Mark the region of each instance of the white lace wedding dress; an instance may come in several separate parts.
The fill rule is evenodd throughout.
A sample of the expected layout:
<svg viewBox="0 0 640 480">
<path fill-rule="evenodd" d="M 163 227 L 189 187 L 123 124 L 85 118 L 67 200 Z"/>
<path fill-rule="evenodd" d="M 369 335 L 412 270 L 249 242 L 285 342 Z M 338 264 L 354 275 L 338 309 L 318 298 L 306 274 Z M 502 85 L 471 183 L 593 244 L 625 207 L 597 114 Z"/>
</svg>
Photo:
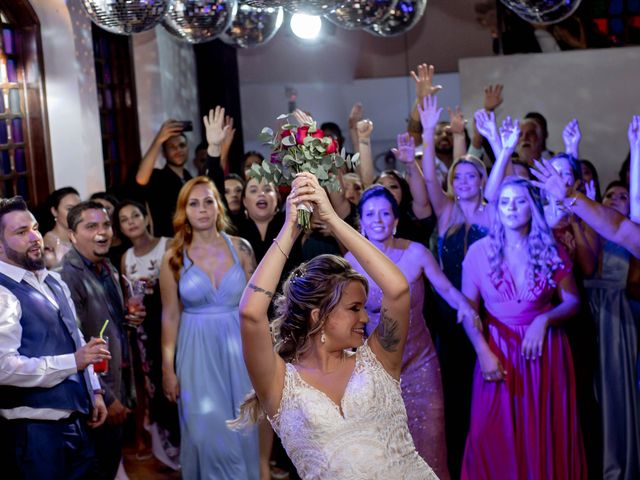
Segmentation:
<svg viewBox="0 0 640 480">
<path fill-rule="evenodd" d="M 366 480 L 383 479 L 416 480 L 437 479 L 436 475 L 417 452 L 407 426 L 407 415 L 401 395 L 400 383 L 387 373 L 366 343 L 357 350 L 355 369 L 347 385 L 340 408 L 325 394 L 307 383 L 302 379 L 293 365 L 287 363 L 282 400 L 277 414 L 269 420 L 303 480 Z"/>
</svg>

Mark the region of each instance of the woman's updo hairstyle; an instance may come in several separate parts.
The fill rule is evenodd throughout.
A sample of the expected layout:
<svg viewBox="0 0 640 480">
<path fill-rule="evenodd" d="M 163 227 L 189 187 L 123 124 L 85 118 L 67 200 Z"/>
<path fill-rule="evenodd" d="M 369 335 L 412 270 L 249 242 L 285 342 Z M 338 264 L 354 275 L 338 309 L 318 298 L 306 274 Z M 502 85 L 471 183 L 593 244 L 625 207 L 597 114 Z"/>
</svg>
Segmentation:
<svg viewBox="0 0 640 480">
<path fill-rule="evenodd" d="M 328 316 L 339 303 L 345 288 L 352 281 L 360 282 L 368 293 L 368 281 L 344 259 L 334 255 L 324 254 L 316 257 L 293 270 L 283 285 L 283 294 L 275 298 L 275 319 L 272 324 L 275 340 L 275 351 L 287 362 L 294 362 L 310 347 L 310 337 L 321 331 Z M 311 310 L 319 308 L 319 320 L 312 325 Z"/>
</svg>

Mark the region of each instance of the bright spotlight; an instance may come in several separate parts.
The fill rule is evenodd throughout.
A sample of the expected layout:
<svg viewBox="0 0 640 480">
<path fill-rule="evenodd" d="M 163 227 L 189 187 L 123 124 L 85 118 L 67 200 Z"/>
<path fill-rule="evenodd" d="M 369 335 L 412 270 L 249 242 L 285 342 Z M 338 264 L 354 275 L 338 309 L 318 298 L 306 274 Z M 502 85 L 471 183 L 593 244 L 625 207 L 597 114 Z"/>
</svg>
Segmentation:
<svg viewBox="0 0 640 480">
<path fill-rule="evenodd" d="M 309 15 L 296 13 L 291 16 L 290 26 L 293 33 L 298 37 L 305 40 L 313 40 L 317 38 L 321 30 L 322 25 L 322 21 L 320 16 Z"/>
</svg>

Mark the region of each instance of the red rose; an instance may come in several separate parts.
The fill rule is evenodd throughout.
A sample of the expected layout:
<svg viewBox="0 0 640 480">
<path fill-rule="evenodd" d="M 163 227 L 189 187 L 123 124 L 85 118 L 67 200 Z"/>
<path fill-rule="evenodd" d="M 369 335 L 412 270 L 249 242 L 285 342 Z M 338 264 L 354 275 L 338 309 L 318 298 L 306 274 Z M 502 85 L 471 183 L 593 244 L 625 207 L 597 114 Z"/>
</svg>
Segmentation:
<svg viewBox="0 0 640 480">
<path fill-rule="evenodd" d="M 321 139 L 325 136 L 323 131 L 319 129 L 318 129 L 310 135 L 312 136 L 312 137 Z"/>
<path fill-rule="evenodd" d="M 302 145 L 304 141 L 304 140 L 308 134 L 309 126 L 301 126 L 297 128 L 296 139 L 296 143 L 300 145 Z"/>
<path fill-rule="evenodd" d="M 329 144 L 326 148 L 326 153 L 328 154 L 332 154 L 337 152 L 338 150 L 338 144 L 336 140 L 334 139 L 332 139 L 331 144 Z"/>
</svg>

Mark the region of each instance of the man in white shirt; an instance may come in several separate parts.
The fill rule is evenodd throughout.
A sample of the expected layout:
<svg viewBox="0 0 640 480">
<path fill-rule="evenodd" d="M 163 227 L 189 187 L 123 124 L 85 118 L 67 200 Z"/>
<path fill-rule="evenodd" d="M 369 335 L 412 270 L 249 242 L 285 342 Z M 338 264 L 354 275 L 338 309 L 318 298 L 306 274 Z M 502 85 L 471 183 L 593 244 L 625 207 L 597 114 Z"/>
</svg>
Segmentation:
<svg viewBox="0 0 640 480">
<path fill-rule="evenodd" d="M 84 478 L 92 465 L 95 455 L 86 429 L 102 425 L 107 415 L 100 383 L 93 371 L 93 364 L 110 357 L 103 340 L 93 339 L 86 345 L 77 326 L 75 311 L 68 288 L 58 275 L 45 269 L 43 243 L 36 220 L 20 197 L 0 200 L 0 418 L 2 468 L 6 478 L 69 479 Z"/>
</svg>

